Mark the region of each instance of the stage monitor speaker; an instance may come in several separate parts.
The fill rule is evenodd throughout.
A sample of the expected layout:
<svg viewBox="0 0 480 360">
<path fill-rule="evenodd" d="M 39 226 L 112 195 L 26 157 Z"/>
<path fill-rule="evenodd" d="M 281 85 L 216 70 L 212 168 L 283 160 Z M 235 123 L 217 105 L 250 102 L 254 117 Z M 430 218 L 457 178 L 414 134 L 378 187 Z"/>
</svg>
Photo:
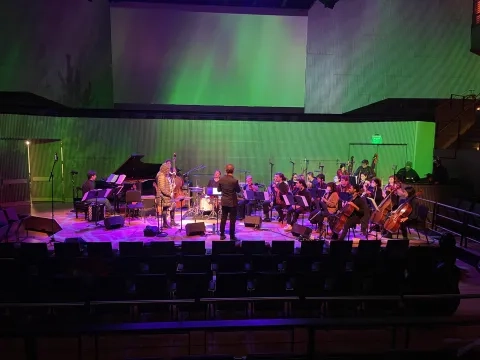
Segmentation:
<svg viewBox="0 0 480 360">
<path fill-rule="evenodd" d="M 125 220 L 123 216 L 117 215 L 119 216 L 115 216 L 109 217 L 104 219 L 104 224 L 106 229 L 108 230 L 120 228 L 124 226 L 124 222 Z"/>
<path fill-rule="evenodd" d="M 205 223 L 203 222 L 199 222 L 195 223 L 190 223 L 185 226 L 186 235 L 188 236 L 201 235 L 205 235 L 206 230 Z"/>
<path fill-rule="evenodd" d="M 29 216 L 23 221 L 24 227 L 26 231 L 34 231 L 48 234 L 50 236 L 62 230 L 62 228 L 55 219 L 47 218 L 40 217 L 34 216 Z"/>
<path fill-rule="evenodd" d="M 260 228 L 262 223 L 262 218 L 259 216 L 246 216 L 244 220 L 244 223 L 245 227 L 251 227 Z"/>
<path fill-rule="evenodd" d="M 301 237 L 307 239 L 309 238 L 311 233 L 312 233 L 312 229 L 308 227 L 294 223 L 292 227 L 292 231 L 291 231 L 294 236 Z"/>
</svg>

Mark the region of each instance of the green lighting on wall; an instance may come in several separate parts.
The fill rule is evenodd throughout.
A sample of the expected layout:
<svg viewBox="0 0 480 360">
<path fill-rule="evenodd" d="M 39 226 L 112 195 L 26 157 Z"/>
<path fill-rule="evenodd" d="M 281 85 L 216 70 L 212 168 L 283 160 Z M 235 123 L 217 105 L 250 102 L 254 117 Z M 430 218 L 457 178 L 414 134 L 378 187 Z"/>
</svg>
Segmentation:
<svg viewBox="0 0 480 360">
<path fill-rule="evenodd" d="M 379 145 L 383 143 L 383 139 L 381 135 L 377 134 L 373 134 L 375 135 L 372 135 L 371 139 L 371 143 L 375 145 Z"/>
</svg>

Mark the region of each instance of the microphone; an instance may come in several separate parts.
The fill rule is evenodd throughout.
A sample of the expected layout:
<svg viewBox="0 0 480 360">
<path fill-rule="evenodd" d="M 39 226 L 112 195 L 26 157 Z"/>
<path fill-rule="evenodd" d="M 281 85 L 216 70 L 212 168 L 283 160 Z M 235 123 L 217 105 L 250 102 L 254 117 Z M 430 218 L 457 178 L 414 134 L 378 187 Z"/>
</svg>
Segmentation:
<svg viewBox="0 0 480 360">
<path fill-rule="evenodd" d="M 58 156 L 56 152 L 54 156 L 54 161 L 58 161 Z"/>
<path fill-rule="evenodd" d="M 295 161 L 294 163 L 291 159 L 290 162 L 290 163 L 294 165 L 295 163 Z"/>
</svg>

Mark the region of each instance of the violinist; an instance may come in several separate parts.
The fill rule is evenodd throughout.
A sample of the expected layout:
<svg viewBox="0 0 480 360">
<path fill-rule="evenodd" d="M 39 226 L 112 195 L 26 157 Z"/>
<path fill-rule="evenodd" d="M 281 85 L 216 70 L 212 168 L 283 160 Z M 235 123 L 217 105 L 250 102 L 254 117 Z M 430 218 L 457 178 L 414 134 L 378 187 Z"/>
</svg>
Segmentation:
<svg viewBox="0 0 480 360">
<path fill-rule="evenodd" d="M 271 207 L 275 208 L 279 215 L 279 222 L 283 222 L 284 218 L 283 210 L 286 206 L 282 196 L 287 195 L 289 191 L 289 187 L 285 177 L 282 173 L 276 173 L 274 177 L 274 181 L 271 186 L 271 190 L 272 198 L 270 201 L 265 201 L 263 204 L 264 219 L 262 220 L 265 222 L 271 222 L 269 214 Z"/>
<path fill-rule="evenodd" d="M 287 212 L 287 224 L 284 228 L 284 231 L 292 231 L 292 225 L 296 223 L 300 214 L 305 213 L 309 209 L 311 201 L 311 196 L 307 188 L 306 182 L 302 179 L 298 181 L 296 186 L 298 190 L 296 193 L 296 196 L 304 196 L 309 206 L 297 205 L 290 205 Z"/>
<path fill-rule="evenodd" d="M 238 201 L 237 219 L 241 220 L 245 218 L 245 215 L 249 216 L 252 214 L 253 208 L 255 204 L 255 202 L 256 201 L 252 200 L 243 199 Z M 251 191 L 256 192 L 259 190 L 258 185 L 253 183 L 253 178 L 250 174 L 246 178 L 246 183 L 242 188 L 242 190 L 247 191 Z"/>
<path fill-rule="evenodd" d="M 370 184 L 370 188 L 368 190 L 367 196 L 373 199 L 377 205 L 381 203 L 384 198 L 383 195 L 381 183 L 381 179 L 375 177 L 371 180 Z"/>
<path fill-rule="evenodd" d="M 401 198 L 399 197 L 406 196 L 406 193 L 402 190 L 401 185 L 401 184 L 393 174 L 389 178 L 389 182 L 385 187 L 385 196 L 387 196 L 391 193 L 392 210 L 395 210 L 399 205 L 400 199 Z"/>
<path fill-rule="evenodd" d="M 324 194 L 318 203 L 316 210 L 312 211 L 309 220 L 312 224 L 318 224 L 318 230 L 320 234 L 322 232 L 323 224 L 325 217 L 335 214 L 338 211 L 339 197 L 338 193 L 336 191 L 336 185 L 332 182 L 328 183 Z"/>
<path fill-rule="evenodd" d="M 346 206 L 349 205 L 353 207 L 353 211 L 346 221 L 340 235 L 334 234 L 332 237 L 333 240 L 339 239 L 337 240 L 343 241 L 348 233 L 349 229 L 360 223 L 364 217 L 366 211 L 368 211 L 368 207 L 364 198 L 361 197 L 362 189 L 359 185 L 354 185 L 349 188 L 348 193 L 352 195 L 352 199 L 346 203 Z M 367 239 L 368 234 L 362 225 L 362 235 Z"/>
<path fill-rule="evenodd" d="M 340 184 L 336 186 L 338 187 L 336 189 L 337 193 L 345 192 L 349 192 L 352 186 L 350 183 L 350 177 L 347 175 L 342 175 L 340 179 Z"/>
<path fill-rule="evenodd" d="M 288 182 L 289 190 L 292 191 L 294 190 L 297 180 L 298 182 L 298 177 L 297 173 L 293 173 L 290 180 L 288 180 Z"/>
</svg>

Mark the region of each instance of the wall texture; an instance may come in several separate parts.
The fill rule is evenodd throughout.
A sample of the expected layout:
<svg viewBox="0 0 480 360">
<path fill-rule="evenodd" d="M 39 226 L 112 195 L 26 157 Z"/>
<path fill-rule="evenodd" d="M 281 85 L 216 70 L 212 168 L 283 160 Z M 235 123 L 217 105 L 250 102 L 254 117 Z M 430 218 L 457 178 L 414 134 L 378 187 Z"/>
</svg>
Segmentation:
<svg viewBox="0 0 480 360">
<path fill-rule="evenodd" d="M 459 94 L 468 93 L 470 89 L 480 92 L 480 57 L 469 52 L 472 2 L 464 0 L 343 0 L 338 2 L 333 10 L 326 8 L 317 1 L 309 13 L 307 48 L 306 97 L 305 107 L 307 113 L 343 113 L 386 98 L 448 98 L 453 93 Z"/>
<path fill-rule="evenodd" d="M 308 168 L 311 172 L 323 165 L 327 179 L 332 180 L 340 162 L 345 162 L 353 154 L 358 167 L 362 159 L 371 159 L 375 152 L 379 153 L 378 175 L 385 179 L 392 173 L 392 163 L 401 167 L 407 159 L 422 165 L 417 171 L 422 175 L 431 171 L 432 157 L 431 148 L 419 152 L 420 142 L 416 139 L 420 136 L 429 144 L 433 142 L 435 124 L 430 124 L 430 132 L 417 130 L 419 122 L 367 123 L 290 123 L 203 120 L 109 119 L 64 118 L 5 115 L 0 115 L 0 134 L 5 137 L 22 139 L 14 146 L 11 140 L 0 140 L 0 177 L 7 178 L 11 176 L 5 168 L 27 168 L 24 139 L 60 139 L 63 146 L 65 178 L 68 199 L 70 193 L 69 174 L 71 170 L 79 171 L 77 185 L 84 181 L 87 170 L 94 168 L 101 177 L 105 177 L 115 170 L 133 153 L 145 154 L 144 162 L 161 163 L 176 151 L 178 167 L 184 171 L 201 164 L 207 165 L 199 176 L 193 178 L 200 186 L 204 186 L 215 169 L 223 170 L 226 163 L 231 162 L 236 166 L 238 178 L 244 178 L 240 170 L 247 170 L 253 175 L 255 181 L 268 183 L 270 176 L 269 159 L 274 165 L 273 172 L 282 171 L 289 177 L 292 169 L 290 159 L 296 164 L 295 171 L 300 172 L 305 166 L 305 159 L 309 160 Z M 62 154 L 59 141 L 31 145 L 32 176 L 45 179 L 49 175 L 54 153 Z M 387 145 L 377 147 L 370 144 L 371 135 L 377 133 L 382 134 L 384 144 L 406 144 L 391 146 Z M 49 196 L 49 188 L 44 184 L 41 197 Z M 363 144 L 351 146 L 351 142 Z M 15 150 L 16 156 L 10 154 Z M 61 190 L 57 189 L 57 197 Z"/>
<path fill-rule="evenodd" d="M 111 107 L 113 103 L 112 87 L 110 24 L 109 1 L 63 0 L 44 0 L 40 1 L 17 0 L 0 2 L 0 30 L 2 34 L 0 38 L 0 91 L 27 91 L 67 105 L 81 107 Z"/>
</svg>

